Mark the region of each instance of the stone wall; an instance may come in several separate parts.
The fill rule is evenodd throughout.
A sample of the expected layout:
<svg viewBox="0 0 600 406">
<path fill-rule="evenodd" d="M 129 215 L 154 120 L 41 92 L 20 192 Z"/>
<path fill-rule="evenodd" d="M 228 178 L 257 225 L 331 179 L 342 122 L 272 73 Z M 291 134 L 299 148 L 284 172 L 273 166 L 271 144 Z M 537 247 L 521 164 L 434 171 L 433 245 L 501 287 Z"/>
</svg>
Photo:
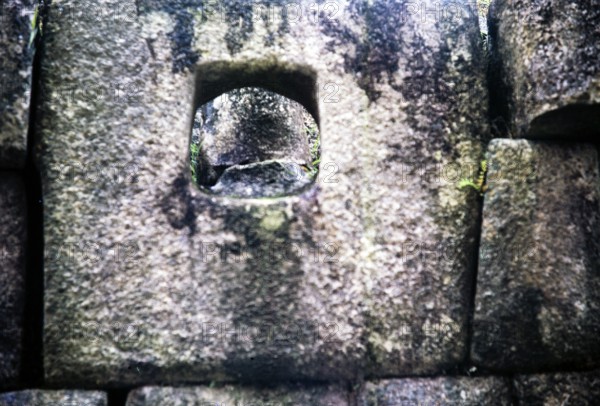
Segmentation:
<svg viewBox="0 0 600 406">
<path fill-rule="evenodd" d="M 340 405 L 593 404 L 600 396 L 600 177 L 596 137 L 600 127 L 599 6 L 596 2 L 494 0 L 489 13 L 489 37 L 483 42 L 475 1 L 299 1 L 104 0 L 89 2 L 58 0 L 41 4 L 37 13 L 31 1 L 4 0 L 1 11 L 0 198 L 0 405 Z M 320 174 L 283 194 L 247 192 L 213 194 L 193 183 L 188 152 L 196 109 L 222 94 L 243 87 L 264 89 L 281 94 L 281 100 L 248 93 L 284 129 L 262 133 L 294 132 L 294 123 L 302 123 L 300 105 L 319 123 Z M 210 146 L 220 153 L 277 155 L 274 148 L 237 147 L 239 125 L 228 127 L 225 108 L 211 124 Z M 309 143 L 299 144 L 296 134 L 279 147 L 297 168 L 308 162 Z M 244 134 L 244 142 L 263 142 L 254 134 Z M 243 128 L 259 132 L 260 119 Z M 242 122 L 247 113 L 230 109 Z M 241 158 L 227 165 L 249 165 Z"/>
</svg>

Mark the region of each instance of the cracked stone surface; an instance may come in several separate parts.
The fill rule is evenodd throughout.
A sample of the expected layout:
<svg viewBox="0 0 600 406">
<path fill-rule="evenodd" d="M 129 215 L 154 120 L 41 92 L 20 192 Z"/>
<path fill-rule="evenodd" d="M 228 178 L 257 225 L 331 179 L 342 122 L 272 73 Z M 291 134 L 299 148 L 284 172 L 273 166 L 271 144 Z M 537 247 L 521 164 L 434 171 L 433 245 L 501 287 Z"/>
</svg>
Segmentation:
<svg viewBox="0 0 600 406">
<path fill-rule="evenodd" d="M 479 365 L 503 370 L 530 371 L 542 368 L 582 368 L 598 365 L 600 361 L 600 232 L 598 152 L 591 144 L 571 144 L 498 139 L 491 142 L 488 152 L 489 165 L 488 178 L 489 189 L 484 198 L 483 219 L 473 333 L 472 359 Z"/>
<path fill-rule="evenodd" d="M 23 315 L 25 295 L 25 255 L 26 233 L 26 208 L 25 189 L 22 178 L 18 174 L 7 172 L 0 172 L 0 300 L 0 388 L 14 384 L 17 380 L 21 366 L 21 360 L 23 329 Z"/>
<path fill-rule="evenodd" d="M 107 406 L 107 397 L 106 393 L 97 391 L 63 390 L 23 390 L 23 391 L 3 393 L 0 394 L 0 406 L 86 406 Z"/>
<path fill-rule="evenodd" d="M 228 386 L 218 388 L 198 387 L 179 388 L 159 387 L 146 387 L 134 390 L 129 395 L 126 406 L 161 406 L 167 404 L 171 404 L 195 406 L 207 406 L 211 405 L 228 406 L 242 406 L 246 405 L 263 406 L 285 406 L 308 405 L 337 406 L 346 406 L 350 404 L 347 393 L 336 387 L 307 387 L 298 385 L 294 386 L 281 387 L 276 389 L 254 389 L 246 387 Z"/>
<path fill-rule="evenodd" d="M 31 0 L 5 0 L 0 6 L 0 168 L 21 168 L 25 165 L 32 73 L 32 68 L 34 49 L 29 47 L 29 42 L 35 2 Z"/>
<path fill-rule="evenodd" d="M 497 123 L 515 137 L 595 140 L 600 134 L 600 67 L 597 56 L 600 52 L 600 33 L 597 28 L 600 24 L 600 5 L 597 0 L 573 2 L 566 0 L 548 0 L 529 2 L 514 0 L 494 0 L 490 9 L 490 26 L 493 84 L 492 98 L 507 108 L 494 112 L 505 117 L 506 125 Z"/>
<path fill-rule="evenodd" d="M 475 253 L 479 199 L 476 193 L 457 189 L 455 182 L 476 172 L 486 136 L 486 94 L 476 8 L 457 5 L 437 20 L 405 12 L 402 2 L 339 2 L 339 8 L 311 11 L 311 2 L 300 1 L 300 21 L 281 13 L 281 2 L 267 2 L 275 17 L 261 18 L 262 9 L 246 2 L 220 2 L 218 9 L 190 1 L 130 1 L 119 2 L 120 17 L 99 20 L 75 3 L 51 2 L 42 64 L 44 95 L 36 154 L 43 185 L 45 243 L 52 259 L 46 262 L 44 348 L 46 382 L 59 385 L 130 385 L 178 382 L 355 379 L 361 375 L 434 374 L 463 362 L 467 354 L 467 324 Z M 187 148 L 196 108 L 226 91 L 243 86 L 264 87 L 300 103 L 318 120 L 321 136 L 321 174 L 314 185 L 294 196 L 259 199 L 209 196 L 191 183 Z M 74 100 L 51 96 L 65 86 L 107 91 L 74 95 Z M 96 3 L 109 9 L 115 4 L 105 0 Z M 111 92 L 117 83 L 128 91 Z"/>
<path fill-rule="evenodd" d="M 512 404 L 510 397 L 509 383 L 507 379 L 496 377 L 440 377 L 438 378 L 413 378 L 389 380 L 377 382 L 367 382 L 358 399 L 358 406 L 405 405 L 502 405 L 507 406 Z"/>
</svg>

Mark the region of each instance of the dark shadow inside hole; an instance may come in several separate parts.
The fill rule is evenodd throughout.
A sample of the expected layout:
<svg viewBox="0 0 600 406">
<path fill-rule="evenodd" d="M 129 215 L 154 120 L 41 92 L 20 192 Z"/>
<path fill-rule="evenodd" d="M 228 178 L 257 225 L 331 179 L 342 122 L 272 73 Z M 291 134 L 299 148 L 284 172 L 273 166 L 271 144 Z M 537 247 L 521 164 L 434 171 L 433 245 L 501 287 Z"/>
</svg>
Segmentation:
<svg viewBox="0 0 600 406">
<path fill-rule="evenodd" d="M 260 87 L 282 95 L 299 103 L 314 117 L 315 121 L 319 124 L 319 114 L 317 100 L 317 80 L 316 73 L 307 66 L 289 65 L 273 60 L 265 60 L 263 61 L 250 61 L 234 63 L 226 61 L 212 62 L 201 65 L 196 69 L 196 91 L 194 103 L 195 110 L 202 105 L 222 94 L 243 87 Z"/>
<path fill-rule="evenodd" d="M 318 126 L 312 114 L 299 103 L 282 95 L 260 87 L 244 87 L 231 90 L 205 102 L 196 110 L 190 144 L 190 164 L 193 180 L 202 190 L 210 194 L 243 198 L 278 197 L 298 194 L 313 184 L 318 172 L 320 153 L 320 138 Z"/>
</svg>

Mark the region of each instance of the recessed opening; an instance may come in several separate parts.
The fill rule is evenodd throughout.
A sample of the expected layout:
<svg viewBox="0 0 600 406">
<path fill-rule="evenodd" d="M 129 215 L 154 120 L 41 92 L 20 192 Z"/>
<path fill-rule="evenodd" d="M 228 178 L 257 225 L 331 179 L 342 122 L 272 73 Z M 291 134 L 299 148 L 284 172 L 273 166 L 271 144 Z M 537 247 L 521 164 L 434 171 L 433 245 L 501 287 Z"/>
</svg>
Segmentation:
<svg viewBox="0 0 600 406">
<path fill-rule="evenodd" d="M 198 107 L 195 114 L 190 143 L 190 166 L 193 181 L 205 192 L 215 195 L 245 198 L 276 197 L 298 194 L 310 186 L 317 177 L 320 157 L 320 136 L 317 123 L 311 114 L 299 103 L 282 95 L 260 87 L 243 87 L 226 92 Z"/>
<path fill-rule="evenodd" d="M 214 195 L 244 198 L 269 198 L 296 195 L 309 188 L 318 176 L 320 153 L 319 115 L 317 97 L 316 72 L 307 66 L 291 64 L 269 58 L 258 60 L 248 60 L 239 62 L 219 61 L 204 63 L 196 68 L 196 91 L 194 103 L 195 115 L 191 131 L 189 154 L 192 179 L 203 192 Z"/>
</svg>

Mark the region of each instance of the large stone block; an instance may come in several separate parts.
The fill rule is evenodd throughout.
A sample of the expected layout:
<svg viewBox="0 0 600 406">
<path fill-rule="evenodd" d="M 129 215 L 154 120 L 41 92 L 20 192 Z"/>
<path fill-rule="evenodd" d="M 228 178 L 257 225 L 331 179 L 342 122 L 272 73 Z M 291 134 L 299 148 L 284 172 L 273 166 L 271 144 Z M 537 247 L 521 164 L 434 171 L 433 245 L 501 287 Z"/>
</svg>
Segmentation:
<svg viewBox="0 0 600 406">
<path fill-rule="evenodd" d="M 600 67 L 597 56 L 600 52 L 600 34 L 597 28 L 600 24 L 600 3 L 596 0 L 586 1 L 552 0 L 530 1 L 508 0 L 494 0 L 490 8 L 491 68 L 494 90 L 492 98 L 499 109 L 495 112 L 506 119 L 507 128 L 501 127 L 500 131 L 507 131 L 514 137 L 571 139 L 596 139 L 600 134 Z"/>
<path fill-rule="evenodd" d="M 495 377 L 440 377 L 438 378 L 427 378 L 387 380 L 376 382 L 368 382 L 359 394 L 357 406 L 368 406 L 439 405 L 512 405 L 508 379 Z"/>
<path fill-rule="evenodd" d="M 0 5 L 0 168 L 19 168 L 25 165 L 31 87 L 34 44 L 30 44 L 31 23 L 34 17 L 34 6 L 37 2 L 30 0 L 1 0 Z"/>
<path fill-rule="evenodd" d="M 107 397 L 106 393 L 97 391 L 56 390 L 55 390 L 25 390 L 17 392 L 0 393 L 0 406 L 107 406 Z"/>
<path fill-rule="evenodd" d="M 411 9 L 406 1 L 344 2 L 317 5 L 304 0 L 286 12 L 281 2 L 248 2 L 132 1 L 98 1 L 92 14 L 76 2 L 55 1 L 50 4 L 42 67 L 45 92 L 37 153 L 43 184 L 46 261 L 44 356 L 47 383 L 114 384 L 219 380 L 352 379 L 361 374 L 435 373 L 464 361 L 478 211 L 478 195 L 455 187 L 459 177 L 477 167 L 485 134 L 486 99 L 475 8 L 424 2 L 425 10 Z M 267 88 L 301 103 L 319 122 L 321 137 L 321 175 L 312 187 L 298 195 L 272 199 L 236 199 L 206 195 L 191 183 L 187 149 L 196 108 L 222 93 L 243 86 Z M 61 98 L 64 87 L 79 89 Z"/>
<path fill-rule="evenodd" d="M 600 375 L 597 370 L 593 372 L 579 373 L 563 373 L 532 375 L 522 375 L 514 377 L 515 394 L 520 404 L 527 405 L 593 405 L 597 403 L 600 398 Z"/>
<path fill-rule="evenodd" d="M 21 177 L 13 173 L 5 172 L 0 172 L 0 319 L 0 388 L 16 384 L 21 366 L 23 327 L 25 262 L 26 226 L 26 202 L 24 185 Z"/>
<path fill-rule="evenodd" d="M 308 405 L 331 406 L 349 406 L 349 393 L 335 387 L 314 387 L 290 386 L 273 389 L 254 389 L 246 387 L 238 387 L 229 385 L 219 388 L 197 387 L 146 387 L 134 390 L 129 394 L 126 406 L 155 406 L 184 404 L 191 406 L 242 406 L 246 405 L 261 406 L 285 406 Z"/>
<path fill-rule="evenodd" d="M 586 144 L 566 144 L 497 139 L 490 144 L 488 154 L 490 165 L 488 176 L 489 189 L 484 197 L 482 235 L 475 307 L 472 355 L 475 362 L 486 367 L 508 370 L 537 370 L 550 367 L 567 366 L 579 368 L 598 364 L 600 360 L 600 235 L 598 153 L 595 146 Z"/>
</svg>

